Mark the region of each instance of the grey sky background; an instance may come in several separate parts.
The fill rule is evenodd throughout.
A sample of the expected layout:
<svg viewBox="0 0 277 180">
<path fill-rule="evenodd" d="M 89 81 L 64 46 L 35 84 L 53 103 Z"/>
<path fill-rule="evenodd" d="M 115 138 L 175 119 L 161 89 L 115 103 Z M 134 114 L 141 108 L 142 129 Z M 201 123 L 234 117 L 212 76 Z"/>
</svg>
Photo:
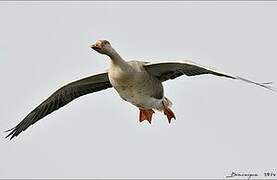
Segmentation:
<svg viewBox="0 0 277 180">
<path fill-rule="evenodd" d="M 243 82 L 211 76 L 201 76 L 190 78 L 185 76 L 165 83 L 165 95 L 171 99 L 177 120 L 169 125 L 164 114 L 155 113 L 152 125 L 138 122 L 138 109 L 120 99 L 115 90 L 111 89 L 81 97 L 40 121 L 11 141 L 4 139 L 5 133 L 2 133 L 0 143 L 0 178 L 163 178 L 223 178 L 232 172 L 252 173 L 277 172 L 276 140 L 277 134 L 277 93 Z M 107 39 L 126 61 L 131 59 L 153 61 L 183 60 L 187 59 L 259 82 L 273 81 L 277 87 L 276 59 L 277 35 L 277 2 L 173 2 L 18 2 L 0 2 L 0 79 L 1 83 L 0 106 L 0 131 L 2 132 L 16 125 L 35 107 L 61 86 L 73 81 L 102 71 L 109 67 L 109 59 L 93 51 L 88 47 L 98 39 Z"/>
</svg>

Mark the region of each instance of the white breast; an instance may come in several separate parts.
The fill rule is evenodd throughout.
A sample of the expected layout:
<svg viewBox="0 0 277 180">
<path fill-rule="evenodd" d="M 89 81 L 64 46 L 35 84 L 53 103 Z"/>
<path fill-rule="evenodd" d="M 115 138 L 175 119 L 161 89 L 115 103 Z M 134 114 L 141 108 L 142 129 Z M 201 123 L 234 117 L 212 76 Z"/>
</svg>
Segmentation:
<svg viewBox="0 0 277 180">
<path fill-rule="evenodd" d="M 154 90 L 149 83 L 149 76 L 146 72 L 140 71 L 127 72 L 120 69 L 115 68 L 111 70 L 109 70 L 109 78 L 111 83 L 118 93 L 122 99 L 123 99 L 140 108 L 150 109 L 154 108 L 155 109 L 160 109 L 162 99 L 157 99 L 150 96 L 155 93 L 154 92 L 150 92 Z"/>
</svg>

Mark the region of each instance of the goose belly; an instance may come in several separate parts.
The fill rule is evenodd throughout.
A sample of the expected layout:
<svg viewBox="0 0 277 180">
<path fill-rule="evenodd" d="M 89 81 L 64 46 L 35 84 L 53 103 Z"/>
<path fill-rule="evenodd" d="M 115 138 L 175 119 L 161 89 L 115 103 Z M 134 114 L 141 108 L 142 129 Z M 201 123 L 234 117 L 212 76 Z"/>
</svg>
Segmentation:
<svg viewBox="0 0 277 180">
<path fill-rule="evenodd" d="M 140 108 L 145 109 L 152 109 L 152 108 L 156 109 L 160 109 L 161 103 L 162 103 L 162 99 L 158 99 L 151 97 L 148 93 L 144 93 L 148 91 L 143 87 L 139 88 L 134 88 L 131 86 L 119 86 L 115 88 L 122 99 Z"/>
<path fill-rule="evenodd" d="M 111 83 L 118 93 L 122 99 L 140 108 L 145 109 L 160 109 L 160 108 L 162 104 L 162 99 L 157 99 L 151 96 L 154 94 L 155 87 L 151 87 L 151 82 L 149 85 L 149 82 L 145 82 L 144 78 L 130 78 L 130 77 L 123 80 L 119 80 L 114 78 L 110 78 Z M 161 86 L 157 87 L 155 88 L 161 88 L 159 87 Z"/>
</svg>

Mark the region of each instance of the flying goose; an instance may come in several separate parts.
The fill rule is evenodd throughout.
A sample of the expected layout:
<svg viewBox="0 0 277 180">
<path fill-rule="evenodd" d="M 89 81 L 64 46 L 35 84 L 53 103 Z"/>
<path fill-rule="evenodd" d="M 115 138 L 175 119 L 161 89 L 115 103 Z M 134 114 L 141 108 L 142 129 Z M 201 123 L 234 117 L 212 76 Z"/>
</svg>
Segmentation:
<svg viewBox="0 0 277 180">
<path fill-rule="evenodd" d="M 274 91 L 270 83 L 258 83 L 242 78 L 242 77 L 230 75 L 190 61 L 183 61 L 161 62 L 154 63 L 139 61 L 125 61 L 113 48 L 108 40 L 98 40 L 91 48 L 101 54 L 109 56 L 111 60 L 110 68 L 105 72 L 96 74 L 74 82 L 72 82 L 60 88 L 28 114 L 20 123 L 13 128 L 5 132 L 10 132 L 6 137 L 14 138 L 24 131 L 30 126 L 49 114 L 67 104 L 73 100 L 81 96 L 109 88 L 115 88 L 121 98 L 139 108 L 139 123 L 145 120 L 151 123 L 153 113 L 154 113 L 153 109 L 163 112 L 167 117 L 169 123 L 171 123 L 171 118 L 176 119 L 174 113 L 170 108 L 172 104 L 170 100 L 164 96 L 163 82 L 170 79 L 174 79 L 182 75 L 193 76 L 205 74 L 210 74 L 223 77 L 240 80 L 260 86 Z"/>
</svg>

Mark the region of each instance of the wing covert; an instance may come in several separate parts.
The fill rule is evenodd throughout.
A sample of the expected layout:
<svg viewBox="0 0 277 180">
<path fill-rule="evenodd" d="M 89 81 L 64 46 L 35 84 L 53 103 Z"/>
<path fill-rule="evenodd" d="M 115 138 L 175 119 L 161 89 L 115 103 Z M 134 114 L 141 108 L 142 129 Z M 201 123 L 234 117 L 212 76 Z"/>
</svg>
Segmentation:
<svg viewBox="0 0 277 180">
<path fill-rule="evenodd" d="M 66 85 L 62 87 L 56 91 L 49 97 L 39 105 L 32 111 L 17 125 L 13 128 L 5 132 L 12 131 L 5 138 L 9 137 L 11 139 L 19 135 L 23 131 L 36 122 L 56 110 L 62 107 L 78 97 L 91 93 L 106 89 L 112 87 L 108 78 L 108 73 L 101 73 L 92 76 L 75 81 Z"/>
<path fill-rule="evenodd" d="M 213 75 L 220 76 L 228 78 L 241 80 L 245 82 L 254 84 L 271 90 L 276 90 L 271 86 L 272 82 L 266 83 L 258 83 L 238 76 L 234 76 L 230 74 L 219 71 L 206 66 L 200 65 L 190 61 L 173 61 L 171 62 L 152 63 L 148 63 L 144 65 L 144 68 L 151 74 L 158 78 L 159 80 L 163 82 L 170 79 L 174 79 L 183 75 L 192 76 L 207 74 L 211 74 Z"/>
</svg>

